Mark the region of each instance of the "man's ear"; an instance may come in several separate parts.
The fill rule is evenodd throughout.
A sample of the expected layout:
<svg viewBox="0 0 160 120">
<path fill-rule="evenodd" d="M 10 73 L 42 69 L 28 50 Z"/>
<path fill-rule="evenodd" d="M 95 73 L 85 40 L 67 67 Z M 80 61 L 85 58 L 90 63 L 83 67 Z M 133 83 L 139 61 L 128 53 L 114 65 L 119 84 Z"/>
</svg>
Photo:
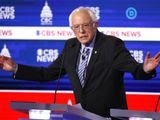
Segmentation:
<svg viewBox="0 0 160 120">
<path fill-rule="evenodd" d="M 94 22 L 93 27 L 98 27 L 98 22 Z"/>
</svg>

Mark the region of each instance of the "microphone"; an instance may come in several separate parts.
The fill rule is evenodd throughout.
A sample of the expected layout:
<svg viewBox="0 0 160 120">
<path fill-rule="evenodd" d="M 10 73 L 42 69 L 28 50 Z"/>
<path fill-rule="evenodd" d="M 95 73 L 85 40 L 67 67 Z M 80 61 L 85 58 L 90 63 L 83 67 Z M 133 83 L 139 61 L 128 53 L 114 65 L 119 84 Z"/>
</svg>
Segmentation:
<svg viewBox="0 0 160 120">
<path fill-rule="evenodd" d="M 56 104 L 57 94 L 57 92 L 60 80 L 62 72 L 62 68 L 64 63 L 64 60 L 65 50 L 63 50 L 62 54 L 63 52 L 62 57 L 61 62 L 62 60 L 59 73 L 56 86 L 55 91 L 54 99 L 53 103 Z M 77 43 L 73 42 L 75 43 L 71 43 L 68 45 L 70 49 L 72 47 Z"/>
<path fill-rule="evenodd" d="M 158 109 L 159 102 L 160 100 L 160 96 L 158 96 L 158 98 L 156 102 L 155 111 L 155 112 L 159 112 L 157 111 Z"/>
<path fill-rule="evenodd" d="M 54 101 L 53 103 L 56 104 L 57 94 L 57 92 L 60 80 L 62 72 L 62 68 L 64 63 L 64 57 L 65 53 L 64 55 L 65 51 L 62 55 L 62 60 L 60 61 L 62 61 L 60 66 L 60 70 L 58 76 L 57 82 L 55 90 Z"/>
<path fill-rule="evenodd" d="M 60 80 L 61 75 L 62 73 L 62 69 L 64 62 L 65 50 L 63 50 L 62 59 L 62 63 L 61 64 L 59 73 L 56 86 L 55 91 L 54 100 L 53 104 L 54 103 L 55 105 L 57 97 L 57 92 Z M 75 41 L 71 43 L 67 46 L 70 48 L 74 47 L 76 43 Z"/>
</svg>

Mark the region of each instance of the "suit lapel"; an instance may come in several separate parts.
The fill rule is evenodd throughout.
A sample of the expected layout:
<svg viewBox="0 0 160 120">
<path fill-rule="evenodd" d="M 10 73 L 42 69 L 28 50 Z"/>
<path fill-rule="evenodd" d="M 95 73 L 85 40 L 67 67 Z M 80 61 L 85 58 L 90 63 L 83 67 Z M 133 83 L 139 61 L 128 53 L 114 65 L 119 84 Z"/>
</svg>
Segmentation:
<svg viewBox="0 0 160 120">
<path fill-rule="evenodd" d="M 102 37 L 100 33 L 98 31 L 96 38 L 95 44 L 93 49 L 91 57 L 88 65 L 86 77 L 86 81 L 85 81 L 87 84 L 88 77 L 91 75 L 94 65 L 98 58 L 101 52 L 101 47 L 103 43 L 103 41 L 101 39 Z"/>
<path fill-rule="evenodd" d="M 77 61 L 78 57 L 80 48 L 80 43 L 77 42 L 76 45 L 73 46 L 70 50 L 71 50 L 69 54 L 70 54 L 70 59 L 71 57 L 70 61 L 72 68 L 76 73 L 76 69 Z"/>
<path fill-rule="evenodd" d="M 74 77 L 75 81 L 74 79 L 74 84 L 76 84 L 77 89 L 81 90 L 82 88 L 78 75 L 76 71 L 78 56 L 79 56 L 80 44 L 79 42 L 75 42 L 74 45 L 71 46 L 69 52 L 69 56 L 70 60 L 69 58 L 69 64 L 71 68 L 71 69 L 73 72 Z"/>
</svg>

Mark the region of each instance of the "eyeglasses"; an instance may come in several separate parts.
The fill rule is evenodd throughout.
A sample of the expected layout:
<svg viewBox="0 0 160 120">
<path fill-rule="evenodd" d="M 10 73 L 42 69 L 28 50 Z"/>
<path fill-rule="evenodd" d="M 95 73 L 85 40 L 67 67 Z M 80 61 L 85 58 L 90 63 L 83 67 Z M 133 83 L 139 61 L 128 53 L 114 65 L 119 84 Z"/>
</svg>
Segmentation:
<svg viewBox="0 0 160 120">
<path fill-rule="evenodd" d="M 71 26 L 71 29 L 76 32 L 79 32 L 80 30 L 80 28 L 82 28 L 86 30 L 90 28 L 95 22 L 91 22 L 82 24 L 78 25 L 75 25 Z"/>
</svg>

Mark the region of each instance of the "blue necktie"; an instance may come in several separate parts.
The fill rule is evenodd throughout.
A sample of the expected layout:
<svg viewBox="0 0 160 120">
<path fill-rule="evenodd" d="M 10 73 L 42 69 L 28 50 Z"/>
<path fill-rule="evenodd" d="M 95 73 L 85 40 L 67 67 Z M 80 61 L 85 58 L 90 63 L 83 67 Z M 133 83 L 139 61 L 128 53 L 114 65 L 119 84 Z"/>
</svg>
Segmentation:
<svg viewBox="0 0 160 120">
<path fill-rule="evenodd" d="M 83 88 L 84 86 L 86 74 L 86 71 L 88 59 L 90 51 L 90 49 L 88 48 L 84 48 L 80 59 L 81 59 L 80 66 L 79 64 L 78 74 L 80 81 L 80 82 L 82 86 Z"/>
</svg>

